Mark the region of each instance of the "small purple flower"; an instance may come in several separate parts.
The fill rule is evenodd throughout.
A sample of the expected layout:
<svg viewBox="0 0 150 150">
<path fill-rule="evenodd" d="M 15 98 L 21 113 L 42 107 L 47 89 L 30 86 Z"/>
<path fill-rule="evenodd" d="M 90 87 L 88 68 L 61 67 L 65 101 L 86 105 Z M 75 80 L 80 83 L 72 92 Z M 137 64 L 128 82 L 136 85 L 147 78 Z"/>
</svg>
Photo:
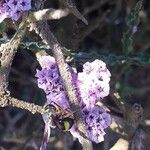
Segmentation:
<svg viewBox="0 0 150 150">
<path fill-rule="evenodd" d="M 20 18 L 22 13 L 24 12 L 22 11 L 27 11 L 31 9 L 31 0 L 6 0 L 0 3 L 0 23 L 6 18 L 11 18 L 11 19 L 16 21 Z"/>
<path fill-rule="evenodd" d="M 67 97 L 64 88 L 62 80 L 60 75 L 54 58 L 50 56 L 44 56 L 39 59 L 39 62 L 42 68 L 42 70 L 37 70 L 37 72 L 35 76 L 39 79 L 37 79 L 38 83 L 38 86 L 44 90 L 46 94 L 47 99 L 47 103 L 55 102 L 56 103 L 64 109 L 69 108 L 68 98 Z"/>
<path fill-rule="evenodd" d="M 18 5 L 18 7 L 23 11 L 27 11 L 31 9 L 31 0 L 21 0 L 19 1 L 18 2 L 19 7 Z"/>
<path fill-rule="evenodd" d="M 77 84 L 81 99 L 82 99 L 84 104 L 85 104 L 87 108 L 92 107 L 94 107 L 97 101 L 102 99 L 107 96 L 108 96 L 110 88 L 109 85 L 110 77 L 111 75 L 109 71 L 106 67 L 106 65 L 103 61 L 99 60 L 96 60 L 90 63 L 88 62 L 83 65 L 83 72 L 78 73 L 78 79 Z"/>
<path fill-rule="evenodd" d="M 13 9 L 10 13 L 10 18 L 13 20 L 17 21 L 21 16 L 21 11 L 18 10 L 18 8 Z"/>
<path fill-rule="evenodd" d="M 17 10 L 18 5 L 18 1 L 16 0 L 4 0 L 7 2 L 5 3 L 13 12 L 16 8 Z"/>
<path fill-rule="evenodd" d="M 50 56 L 43 56 L 38 59 L 40 60 L 38 60 L 42 68 L 53 69 L 51 70 L 55 69 L 58 70 L 56 66 L 55 58 Z"/>
<path fill-rule="evenodd" d="M 111 124 L 111 120 L 110 115 L 106 112 L 104 108 L 97 106 L 94 107 L 94 108 L 90 110 L 86 110 L 86 115 L 87 113 L 85 121 L 89 127 L 96 126 L 97 126 L 97 128 L 105 129 L 106 128 Z"/>
<path fill-rule="evenodd" d="M 103 141 L 104 139 L 104 135 L 106 134 L 104 130 L 109 126 L 110 126 L 111 122 L 111 118 L 109 114 L 105 111 L 105 109 L 101 107 L 95 106 L 93 109 L 89 110 L 87 109 L 83 111 L 85 119 L 86 128 L 87 130 L 87 136 L 90 140 L 95 142 L 98 143 Z M 73 126 L 70 130 L 71 134 L 75 137 L 79 139 L 80 142 L 81 138 L 80 140 L 81 137 L 76 128 L 76 126 Z"/>
<path fill-rule="evenodd" d="M 85 72 L 87 74 L 91 73 L 93 71 L 94 67 L 90 65 L 92 64 L 90 62 L 86 62 L 83 66 L 83 72 Z"/>
<path fill-rule="evenodd" d="M 35 76 L 38 77 L 38 81 L 37 79 L 38 83 L 39 88 L 43 88 L 41 89 L 46 90 L 47 86 L 47 81 L 46 77 L 47 77 L 48 70 L 46 68 L 41 71 L 37 70 L 37 72 Z"/>
</svg>

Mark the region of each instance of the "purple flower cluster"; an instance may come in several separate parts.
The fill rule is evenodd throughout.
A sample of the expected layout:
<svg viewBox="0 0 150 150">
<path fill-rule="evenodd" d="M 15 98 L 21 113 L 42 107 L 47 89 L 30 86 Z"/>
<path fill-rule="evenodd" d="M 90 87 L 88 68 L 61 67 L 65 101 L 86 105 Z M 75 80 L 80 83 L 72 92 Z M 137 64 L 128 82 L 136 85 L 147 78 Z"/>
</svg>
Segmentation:
<svg viewBox="0 0 150 150">
<path fill-rule="evenodd" d="M 110 87 L 109 86 L 110 76 L 111 76 L 109 71 L 106 67 L 106 65 L 103 61 L 99 60 L 96 60 L 91 63 L 88 62 L 83 65 L 83 72 L 79 73 L 78 74 L 78 79 L 77 84 L 80 95 L 83 102 L 86 106 L 87 108 L 91 108 L 94 107 L 97 101 L 102 99 L 107 96 L 108 96 Z"/>
<path fill-rule="evenodd" d="M 61 77 L 58 71 L 58 69 L 56 65 L 55 59 L 53 57 L 49 56 L 44 56 L 39 59 L 40 65 L 41 63 L 42 70 L 37 70 L 36 76 L 38 79 L 37 78 L 39 88 L 43 89 L 45 91 L 47 99 L 47 102 L 48 104 L 54 101 L 56 103 L 64 109 L 67 109 L 69 106 L 68 100 L 66 95 L 65 92 Z"/>
<path fill-rule="evenodd" d="M 31 9 L 31 0 L 2 0 L 4 1 L 0 2 L 0 23 L 6 18 L 10 18 L 16 21 L 20 18 L 21 14 L 23 11 L 27 11 Z"/>
<path fill-rule="evenodd" d="M 99 142 L 103 141 L 104 139 L 104 137 L 103 137 L 105 134 L 104 129 L 108 127 L 111 123 L 111 119 L 109 114 L 107 113 L 106 112 L 102 107 L 95 106 L 92 110 L 91 109 L 86 117 L 86 120 L 85 120 L 87 127 L 88 135 L 91 139 L 92 140 L 98 143 Z"/>
<path fill-rule="evenodd" d="M 94 108 L 87 110 L 89 109 L 83 110 L 83 112 L 85 120 L 87 133 L 87 137 L 89 137 L 89 139 L 97 143 L 102 142 L 104 140 L 104 136 L 106 133 L 104 132 L 104 128 L 105 130 L 109 125 L 110 127 L 111 122 L 111 118 L 109 114 L 106 112 L 104 108 L 97 106 L 93 107 Z M 79 142 L 83 143 L 80 141 L 82 141 L 82 137 L 80 135 L 77 131 L 76 127 L 74 125 L 70 130 L 71 134 L 75 137 L 79 139 Z"/>
<path fill-rule="evenodd" d="M 110 76 L 111 76 L 109 71 L 106 67 L 106 65 L 103 61 L 99 60 L 96 60 L 90 63 L 88 62 L 83 65 L 83 72 L 77 73 L 70 67 L 70 70 L 72 74 L 72 79 L 75 84 L 78 94 L 78 96 L 79 104 L 83 113 L 84 120 L 86 124 L 87 134 L 87 135 L 89 139 L 98 143 L 104 140 L 104 136 L 105 134 L 104 129 L 108 127 L 111 123 L 111 119 L 109 114 L 107 113 L 105 109 L 101 107 L 96 105 L 97 102 L 105 97 L 109 94 L 109 86 Z M 44 56 L 39 59 L 39 62 L 42 68 L 42 70 L 37 70 L 36 77 L 37 77 L 38 85 L 41 88 L 45 91 L 47 98 L 47 103 L 55 102 L 56 103 L 64 109 L 70 109 L 67 96 L 66 95 L 61 76 L 60 75 L 54 58 L 50 56 Z M 77 137 L 80 141 L 80 136 L 77 130 L 76 131 L 76 126 L 74 123 L 74 125 L 70 130 L 71 134 L 75 137 Z"/>
</svg>

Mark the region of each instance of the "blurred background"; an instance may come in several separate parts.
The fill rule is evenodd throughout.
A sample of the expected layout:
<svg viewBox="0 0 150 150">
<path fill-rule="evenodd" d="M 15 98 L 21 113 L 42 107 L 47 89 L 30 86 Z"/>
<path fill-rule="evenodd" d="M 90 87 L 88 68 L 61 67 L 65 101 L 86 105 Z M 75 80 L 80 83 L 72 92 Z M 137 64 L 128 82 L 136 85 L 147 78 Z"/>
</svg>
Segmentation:
<svg viewBox="0 0 150 150">
<path fill-rule="evenodd" d="M 139 14 L 140 22 L 133 37 L 133 49 L 130 55 L 126 56 L 122 47 L 122 40 L 123 32 L 126 31 L 126 22 L 125 24 L 126 17 L 135 5 L 138 0 L 75 0 L 74 2 L 81 13 L 87 19 L 89 24 L 85 25 L 82 21 L 78 20 L 75 16 L 71 14 L 59 20 L 48 21 L 51 30 L 55 35 L 62 46 L 66 48 L 65 55 L 67 59 L 72 59 L 78 70 L 81 70 L 83 62 L 94 60 L 96 57 L 105 61 L 112 75 L 111 80 L 111 93 L 116 92 L 118 92 L 122 100 L 131 105 L 138 103 L 143 109 L 143 113 L 147 117 L 143 118 L 147 121 L 140 125 L 141 130 L 146 132 L 144 143 L 146 146 L 145 150 L 149 150 L 150 143 L 148 140 L 150 136 L 150 131 L 149 127 L 150 123 L 149 117 L 150 101 L 149 93 L 150 93 L 150 18 L 150 0 L 144 0 L 142 10 Z M 9 88 L 11 95 L 20 99 L 40 105 L 44 104 L 46 100 L 44 92 L 38 88 L 36 79 L 35 77 L 36 69 L 40 67 L 36 59 L 35 54 L 39 48 L 43 49 L 46 48 L 39 37 L 33 32 L 27 32 L 23 42 L 20 46 L 18 51 L 14 59 L 9 79 Z M 44 128 L 44 124 L 41 115 L 37 114 L 33 115 L 27 111 L 9 107 L 5 108 L 0 108 L 0 149 L 5 150 L 38 150 L 41 142 Z M 48 147 L 50 150 L 80 150 L 81 147 L 77 140 L 72 137 L 69 133 L 63 133 L 56 129 L 51 131 L 52 133 Z M 103 150 L 109 150 L 122 135 L 117 129 L 121 124 L 117 125 L 113 123 L 114 126 L 106 131 L 105 142 L 98 144 L 93 143 L 94 147 L 94 150 L 102 149 Z M 125 119 L 123 114 L 114 101 L 112 94 L 103 100 L 109 108 L 113 118 Z M 16 31 L 17 24 L 6 19 L 4 29 L 2 34 L 0 34 L 1 44 L 5 38 L 5 40 L 10 39 Z M 58 0 L 46 0 L 44 8 L 65 8 L 65 6 Z M 69 55 L 73 52 L 75 55 L 71 56 Z M 124 61 L 126 57 L 128 61 Z"/>
</svg>

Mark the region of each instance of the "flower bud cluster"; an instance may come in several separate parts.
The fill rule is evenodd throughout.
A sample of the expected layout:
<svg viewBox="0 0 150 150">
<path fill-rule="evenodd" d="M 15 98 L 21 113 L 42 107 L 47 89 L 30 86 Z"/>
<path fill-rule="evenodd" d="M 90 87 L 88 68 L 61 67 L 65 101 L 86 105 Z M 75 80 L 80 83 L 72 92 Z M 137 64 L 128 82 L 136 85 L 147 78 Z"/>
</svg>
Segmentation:
<svg viewBox="0 0 150 150">
<path fill-rule="evenodd" d="M 76 73 L 70 66 L 70 71 L 72 75 L 72 80 L 76 87 L 79 104 L 83 113 L 84 121 L 86 125 L 87 133 L 88 138 L 93 141 L 97 143 L 98 143 L 104 140 L 104 136 L 105 134 L 104 129 L 108 127 L 111 123 L 111 118 L 104 108 L 101 107 L 96 105 L 97 101 L 102 99 L 108 95 L 109 93 L 109 86 L 110 76 L 111 76 L 109 71 L 106 67 L 106 65 L 103 61 L 99 60 L 96 60 L 92 62 L 88 62 L 83 65 L 83 72 Z M 42 68 L 41 70 L 37 70 L 36 76 L 37 78 L 39 88 L 43 89 L 45 91 L 47 99 L 47 103 L 55 102 L 57 104 L 63 109 L 70 109 L 69 103 L 68 102 L 68 98 L 66 94 L 62 79 L 61 77 L 54 58 L 50 56 L 42 56 L 39 60 L 39 62 Z M 77 130 L 76 129 L 76 125 L 74 124 L 70 131 L 73 136 L 78 138 L 79 140 L 80 136 Z"/>
<path fill-rule="evenodd" d="M 90 62 L 92 63 L 88 62 L 83 65 L 83 72 L 78 73 L 78 79 L 77 84 L 80 95 L 83 102 L 86 106 L 88 108 L 93 108 L 98 100 L 100 100 L 107 96 L 108 96 L 110 88 L 109 86 L 110 76 L 111 76 L 109 71 L 106 67 L 106 65 L 103 61 L 99 60 L 94 60 L 96 61 Z"/>
<path fill-rule="evenodd" d="M 0 23 L 6 18 L 11 18 L 11 19 L 16 21 L 20 18 L 21 14 L 25 11 L 27 11 L 31 9 L 31 0 L 2 0 L 0 3 Z"/>
</svg>

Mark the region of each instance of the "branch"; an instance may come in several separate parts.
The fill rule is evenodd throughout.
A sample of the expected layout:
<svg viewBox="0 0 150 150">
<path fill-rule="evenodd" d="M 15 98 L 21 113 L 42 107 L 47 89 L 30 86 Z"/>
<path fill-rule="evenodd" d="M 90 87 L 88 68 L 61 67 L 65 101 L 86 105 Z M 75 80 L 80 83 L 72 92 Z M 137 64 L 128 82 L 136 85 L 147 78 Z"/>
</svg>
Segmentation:
<svg viewBox="0 0 150 150">
<path fill-rule="evenodd" d="M 95 1 L 95 3 L 93 5 L 86 8 L 84 10 L 83 14 L 86 15 L 94 11 L 99 9 L 100 11 L 100 7 L 108 2 L 110 0 L 103 0 L 99 1 Z"/>
<path fill-rule="evenodd" d="M 103 21 L 104 22 L 106 18 L 107 14 L 108 16 L 109 11 L 106 11 L 103 15 L 99 17 L 99 16 L 94 19 L 87 27 L 85 27 L 83 31 L 81 31 L 79 39 L 80 42 L 84 40 L 89 34 L 99 27 L 100 27 L 100 23 L 101 25 Z"/>
<path fill-rule="evenodd" d="M 29 16 L 29 20 L 32 22 L 43 20 L 56 20 L 66 16 L 71 12 L 72 13 L 79 19 L 82 20 L 87 26 L 88 22 L 87 21 L 83 16 L 77 9 L 75 5 L 70 1 L 69 2 L 66 0 L 63 1 L 63 2 L 66 7 L 67 5 L 67 9 L 52 9 L 54 8 L 40 10 L 35 12 L 30 12 Z"/>
<path fill-rule="evenodd" d="M 64 57 L 62 51 L 63 50 L 62 48 L 55 37 L 49 29 L 48 25 L 46 22 L 42 22 L 33 25 L 31 25 L 35 27 L 34 28 L 35 32 L 42 38 L 45 43 L 49 45 L 50 49 L 51 48 L 57 63 L 59 70 L 65 86 L 67 94 L 69 98 L 69 103 L 71 108 L 75 115 L 75 118 L 77 122 L 79 132 L 81 133 L 83 137 L 86 137 L 86 129 L 83 117 L 82 118 L 82 113 L 78 104 L 78 101 L 76 93 L 75 86 L 72 82 L 72 77 L 70 71 L 69 73 L 69 68 L 64 59 Z M 87 147 L 88 144 L 91 148 L 91 144 L 90 141 L 86 140 L 85 142 L 84 140 L 84 146 L 82 147 Z"/>
<path fill-rule="evenodd" d="M 5 43 L 7 44 L 2 44 L 0 48 L 1 55 L 0 60 L 0 84 L 1 82 L 0 87 L 0 96 L 1 102 L 0 100 L 1 107 L 7 106 L 8 104 L 9 91 L 7 91 L 8 83 L 8 77 L 10 72 L 11 66 L 14 56 L 17 51 L 18 46 L 24 35 L 26 30 L 26 21 L 22 21 L 24 22 L 21 22 L 19 27 L 16 33 L 10 41 L 11 42 Z"/>
<path fill-rule="evenodd" d="M 73 0 L 62 0 L 62 1 L 67 8 L 69 8 L 69 9 L 77 18 L 81 20 L 87 25 L 88 25 L 88 22 L 84 17 L 78 10 L 75 5 L 72 1 Z"/>
<path fill-rule="evenodd" d="M 2 44 L 0 48 L 1 55 L 0 60 L 0 73 L 1 79 L 0 77 L 0 82 L 6 84 L 7 80 L 10 70 L 11 66 L 14 56 L 17 51 L 17 47 L 18 48 L 21 41 L 25 33 L 26 29 L 25 25 L 25 21 L 21 23 L 16 33 L 10 41 L 11 42 L 5 43 L 7 44 Z M 3 76 L 3 80 L 2 78 Z"/>
<path fill-rule="evenodd" d="M 26 21 L 22 21 L 24 22 L 21 22 L 18 29 L 16 33 L 10 41 L 11 42 L 5 43 L 7 44 L 2 44 L 0 48 L 1 55 L 0 62 L 0 96 L 0 106 L 3 107 L 7 106 L 11 106 L 19 108 L 28 110 L 29 111 L 34 114 L 35 113 L 43 113 L 43 110 L 41 106 L 35 105 L 32 103 L 25 102 L 9 96 L 11 95 L 7 89 L 8 85 L 8 77 L 10 72 L 11 66 L 14 56 L 17 51 L 17 47 L 18 48 L 20 43 L 24 36 L 26 29 L 27 24 Z"/>
<path fill-rule="evenodd" d="M 34 12 L 30 12 L 28 19 L 32 22 L 44 20 L 57 20 L 68 15 L 69 14 L 69 10 L 67 9 L 55 9 L 51 8 L 49 9 L 45 9 Z"/>
<path fill-rule="evenodd" d="M 44 114 L 44 110 L 42 106 L 36 105 L 33 103 L 26 102 L 22 100 L 20 100 L 16 98 L 9 96 L 7 96 L 5 100 L 2 100 L 1 98 L 0 105 L 1 106 L 3 106 L 4 104 L 1 102 L 6 101 L 4 102 L 8 101 L 7 102 L 5 105 L 6 106 L 10 106 L 15 107 L 26 110 L 32 113 L 33 114 L 37 113 Z"/>
<path fill-rule="evenodd" d="M 110 150 L 120 150 L 118 149 L 123 150 L 128 150 L 129 144 L 127 140 L 120 138 L 116 143 Z"/>
</svg>

